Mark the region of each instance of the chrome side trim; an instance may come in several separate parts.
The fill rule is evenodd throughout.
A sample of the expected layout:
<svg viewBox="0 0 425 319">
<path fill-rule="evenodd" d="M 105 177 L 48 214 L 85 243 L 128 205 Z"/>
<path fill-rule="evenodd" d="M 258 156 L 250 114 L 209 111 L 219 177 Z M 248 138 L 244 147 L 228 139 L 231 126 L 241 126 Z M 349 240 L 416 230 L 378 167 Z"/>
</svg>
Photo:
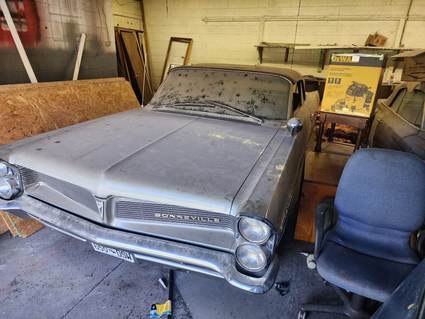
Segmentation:
<svg viewBox="0 0 425 319">
<path fill-rule="evenodd" d="M 84 242 L 88 241 L 87 240 L 81 237 L 75 235 L 69 232 L 59 228 L 43 220 L 28 213 L 28 217 L 29 216 L 38 221 L 46 226 L 55 230 L 61 233 L 79 240 Z"/>
<path fill-rule="evenodd" d="M 134 253 L 136 258 L 155 262 L 174 267 L 223 278 L 232 285 L 244 290 L 254 293 L 264 293 L 272 287 L 279 267 L 277 256 L 272 260 L 265 275 L 259 278 L 251 277 L 236 270 L 234 254 L 196 246 L 152 237 L 104 227 L 71 214 L 26 195 L 24 195 L 12 201 L 0 200 L 0 210 L 9 211 L 20 210 L 41 221 L 48 226 L 77 239 L 81 239 L 114 248 L 125 250 Z"/>
</svg>

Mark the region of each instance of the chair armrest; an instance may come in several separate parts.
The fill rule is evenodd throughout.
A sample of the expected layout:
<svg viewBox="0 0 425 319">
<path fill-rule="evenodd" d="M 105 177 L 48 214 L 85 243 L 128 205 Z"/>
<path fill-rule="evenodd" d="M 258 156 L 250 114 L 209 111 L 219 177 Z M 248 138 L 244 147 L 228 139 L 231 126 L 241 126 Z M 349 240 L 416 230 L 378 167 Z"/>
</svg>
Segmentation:
<svg viewBox="0 0 425 319">
<path fill-rule="evenodd" d="M 315 232 L 315 243 L 314 256 L 316 261 L 320 253 L 325 235 L 330 228 L 335 224 L 336 220 L 336 214 L 334 210 L 334 198 L 326 198 L 320 203 L 316 209 Z"/>
<path fill-rule="evenodd" d="M 425 258 L 425 229 L 422 229 L 422 230 L 418 232 L 416 242 L 416 249 L 420 258 L 423 259 Z"/>
</svg>

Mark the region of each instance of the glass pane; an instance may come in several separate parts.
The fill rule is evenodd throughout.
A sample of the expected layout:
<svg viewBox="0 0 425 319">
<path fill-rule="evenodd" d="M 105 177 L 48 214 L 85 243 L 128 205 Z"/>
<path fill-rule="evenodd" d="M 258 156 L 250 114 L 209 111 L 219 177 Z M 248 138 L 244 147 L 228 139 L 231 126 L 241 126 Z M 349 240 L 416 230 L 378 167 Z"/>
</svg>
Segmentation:
<svg viewBox="0 0 425 319">
<path fill-rule="evenodd" d="M 399 109 L 398 113 L 405 119 L 409 122 L 419 127 L 420 127 L 421 123 L 424 105 L 425 99 L 425 93 L 419 90 L 415 90 L 411 92 L 407 92 Z"/>
<path fill-rule="evenodd" d="M 393 110 L 397 112 L 403 100 L 404 94 L 405 96 L 406 89 L 403 89 L 399 91 L 396 97 L 393 101 L 391 105 L 391 107 Z"/>
<path fill-rule="evenodd" d="M 214 109 L 205 104 L 202 108 L 202 102 L 214 101 L 221 102 L 260 118 L 271 120 L 279 120 L 286 119 L 288 108 L 288 101 L 290 89 L 290 85 L 289 81 L 282 77 L 246 71 L 203 69 L 177 69 L 169 73 L 166 80 L 160 88 L 154 98 L 150 103 L 154 108 L 163 105 L 169 105 L 181 103 L 193 103 L 199 109 L 206 112 L 216 112 L 220 109 Z"/>
</svg>

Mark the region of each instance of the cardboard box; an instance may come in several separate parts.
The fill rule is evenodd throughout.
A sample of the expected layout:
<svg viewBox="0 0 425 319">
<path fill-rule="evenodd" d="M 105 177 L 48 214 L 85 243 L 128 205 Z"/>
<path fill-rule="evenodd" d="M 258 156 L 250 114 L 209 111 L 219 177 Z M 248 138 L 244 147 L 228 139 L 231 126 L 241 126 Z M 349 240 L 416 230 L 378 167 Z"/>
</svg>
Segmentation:
<svg viewBox="0 0 425 319">
<path fill-rule="evenodd" d="M 403 67 L 403 71 L 401 79 L 402 81 L 413 82 L 420 82 L 425 81 L 425 50 L 418 50 L 414 51 L 409 51 L 398 54 L 391 58 L 396 61 L 401 61 L 404 63 Z"/>
<path fill-rule="evenodd" d="M 365 43 L 365 46 L 379 47 L 383 47 L 384 46 L 387 39 L 388 38 L 376 32 L 373 34 L 369 34 L 369 35 Z"/>
<path fill-rule="evenodd" d="M 376 93 L 382 77 L 383 66 L 385 62 L 384 55 L 352 53 L 353 54 L 332 54 L 329 65 L 327 69 L 327 76 L 324 95 L 321 107 L 321 111 L 326 112 L 364 117 L 369 117 L 373 109 Z"/>
</svg>

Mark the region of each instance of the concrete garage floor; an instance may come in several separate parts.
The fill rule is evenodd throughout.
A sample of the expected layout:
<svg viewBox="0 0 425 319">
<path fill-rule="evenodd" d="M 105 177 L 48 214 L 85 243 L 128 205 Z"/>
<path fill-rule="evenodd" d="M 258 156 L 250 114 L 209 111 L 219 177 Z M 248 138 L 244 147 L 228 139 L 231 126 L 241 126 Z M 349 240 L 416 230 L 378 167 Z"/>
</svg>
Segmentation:
<svg viewBox="0 0 425 319">
<path fill-rule="evenodd" d="M 52 230 L 45 228 L 26 239 L 11 238 L 8 234 L 0 236 L 0 318 L 44 318 L 148 318 L 149 308 L 152 303 L 165 301 L 168 293 L 158 284 L 158 278 L 167 273 L 167 268 L 151 263 L 132 264 L 93 251 L 89 245 Z M 325 285 L 316 272 L 307 269 L 304 257 L 299 252 L 312 247 L 304 242 L 294 242 L 281 247 L 281 266 L 277 281 L 290 280 L 290 293 L 281 297 L 274 288 L 264 295 L 253 295 L 232 287 L 224 281 L 192 273 L 177 271 L 175 314 L 175 318 L 218 318 L 222 319 L 231 318 L 255 319 L 262 318 L 295 318 L 300 304 L 307 301 L 334 302 L 338 300 L 333 290 Z M 325 315 L 315 314 L 308 318 L 330 318 Z"/>
</svg>

